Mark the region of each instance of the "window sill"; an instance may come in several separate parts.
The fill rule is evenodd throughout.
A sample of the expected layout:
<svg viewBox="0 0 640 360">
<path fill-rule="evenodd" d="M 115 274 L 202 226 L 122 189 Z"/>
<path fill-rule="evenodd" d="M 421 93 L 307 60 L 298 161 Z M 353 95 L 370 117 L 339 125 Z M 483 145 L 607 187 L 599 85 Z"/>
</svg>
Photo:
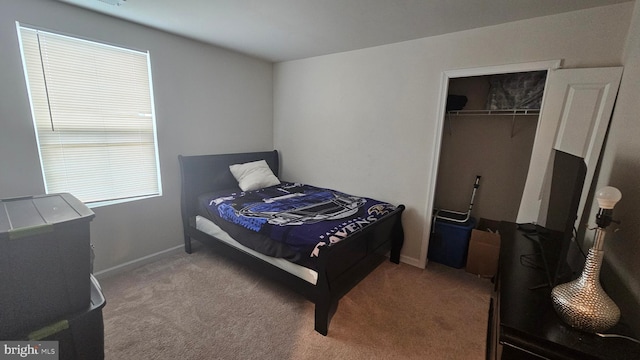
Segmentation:
<svg viewBox="0 0 640 360">
<path fill-rule="evenodd" d="M 158 197 L 162 196 L 162 194 L 157 194 L 153 195 L 143 196 L 123 199 L 111 200 L 89 203 L 85 203 L 86 206 L 90 208 L 95 208 L 108 206 L 135 201 Z"/>
</svg>

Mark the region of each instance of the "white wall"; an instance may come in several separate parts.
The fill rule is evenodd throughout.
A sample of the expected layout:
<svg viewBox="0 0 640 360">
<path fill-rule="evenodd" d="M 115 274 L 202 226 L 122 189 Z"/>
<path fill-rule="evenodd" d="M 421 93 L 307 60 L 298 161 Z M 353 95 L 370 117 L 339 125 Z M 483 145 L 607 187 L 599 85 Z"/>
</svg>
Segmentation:
<svg viewBox="0 0 640 360">
<path fill-rule="evenodd" d="M 164 194 L 162 197 L 93 209 L 97 216 L 91 224 L 91 239 L 96 249 L 95 271 L 99 271 L 180 245 L 183 241 L 180 211 L 180 178 L 177 154 L 199 154 L 273 150 L 272 91 L 273 64 L 225 50 L 57 2 L 46 0 L 3 0 L 0 4 L 0 198 L 43 193 L 44 191 L 16 33 L 15 21 L 69 34 L 127 47 L 150 51 L 156 108 L 159 150 Z"/>
<path fill-rule="evenodd" d="M 418 265 L 422 242 L 428 234 L 428 213 L 430 209 L 427 198 L 431 175 L 435 171 L 434 152 L 438 137 L 436 126 L 442 73 L 447 70 L 546 60 L 564 59 L 564 67 L 619 66 L 634 3 L 616 5 L 545 17 L 366 49 L 276 64 L 274 79 L 274 145 L 282 151 L 283 178 L 334 188 L 355 194 L 369 195 L 383 200 L 408 205 L 404 220 L 406 239 L 402 253 L 403 261 Z"/>
</svg>

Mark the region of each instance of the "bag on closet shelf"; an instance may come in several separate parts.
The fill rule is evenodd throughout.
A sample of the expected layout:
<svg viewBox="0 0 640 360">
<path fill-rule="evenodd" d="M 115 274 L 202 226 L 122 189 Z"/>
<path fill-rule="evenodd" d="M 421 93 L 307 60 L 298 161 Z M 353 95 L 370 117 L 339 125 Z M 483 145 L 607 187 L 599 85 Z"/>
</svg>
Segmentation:
<svg viewBox="0 0 640 360">
<path fill-rule="evenodd" d="M 531 72 L 493 75 L 489 78 L 490 86 L 486 107 L 488 110 L 535 109 L 540 109 L 546 78 L 546 71 Z"/>
</svg>

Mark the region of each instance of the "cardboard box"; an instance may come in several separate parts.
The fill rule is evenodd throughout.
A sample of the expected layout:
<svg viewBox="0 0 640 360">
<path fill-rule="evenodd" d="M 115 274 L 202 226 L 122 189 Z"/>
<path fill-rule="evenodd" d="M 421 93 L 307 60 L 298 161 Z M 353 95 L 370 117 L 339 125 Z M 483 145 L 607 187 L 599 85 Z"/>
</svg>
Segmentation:
<svg viewBox="0 0 640 360">
<path fill-rule="evenodd" d="M 470 236 L 468 253 L 466 267 L 466 271 L 484 277 L 492 277 L 497 273 L 500 247 L 500 236 L 497 230 L 499 222 L 494 220 L 480 219 L 478 229 L 473 229 Z"/>
</svg>

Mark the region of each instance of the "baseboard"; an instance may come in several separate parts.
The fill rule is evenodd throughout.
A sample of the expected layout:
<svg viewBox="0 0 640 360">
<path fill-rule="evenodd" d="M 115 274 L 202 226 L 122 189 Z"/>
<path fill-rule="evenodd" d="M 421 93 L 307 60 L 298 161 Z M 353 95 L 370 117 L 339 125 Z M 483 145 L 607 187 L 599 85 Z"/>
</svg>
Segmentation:
<svg viewBox="0 0 640 360">
<path fill-rule="evenodd" d="M 96 272 L 93 274 L 98 280 L 132 270 L 136 268 L 169 256 L 177 253 L 184 249 L 184 245 L 180 245 L 164 250 L 121 264 Z M 420 267 L 420 261 L 416 258 L 400 255 L 400 262 L 417 267 Z"/>
<path fill-rule="evenodd" d="M 419 259 L 414 258 L 403 255 L 400 256 L 400 261 L 409 265 L 410 265 L 421 268 L 420 267 L 420 263 Z"/>
<path fill-rule="evenodd" d="M 184 245 L 179 245 L 174 247 L 151 254 L 140 258 L 117 265 L 113 267 L 96 272 L 93 274 L 97 279 L 101 279 L 118 274 L 129 271 L 144 265 L 175 254 L 184 249 Z"/>
</svg>

